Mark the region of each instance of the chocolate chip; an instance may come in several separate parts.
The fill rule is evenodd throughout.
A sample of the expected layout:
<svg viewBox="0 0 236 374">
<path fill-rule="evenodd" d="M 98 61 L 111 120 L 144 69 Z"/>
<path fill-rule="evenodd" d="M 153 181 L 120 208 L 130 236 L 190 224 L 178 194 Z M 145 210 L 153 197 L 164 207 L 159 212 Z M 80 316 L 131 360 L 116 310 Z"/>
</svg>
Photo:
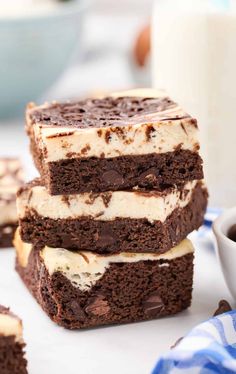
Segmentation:
<svg viewBox="0 0 236 374">
<path fill-rule="evenodd" d="M 95 239 L 98 242 L 96 243 L 98 247 L 108 247 L 114 245 L 117 241 L 117 239 L 115 235 L 111 229 L 107 227 L 105 227 L 101 229 L 99 233 L 96 234 Z"/>
<path fill-rule="evenodd" d="M 155 130 L 153 126 L 152 125 L 148 125 L 146 128 L 145 132 L 146 136 L 146 140 L 149 141 L 150 141 L 151 137 L 151 135 L 154 131 L 155 133 Z"/>
<path fill-rule="evenodd" d="M 97 316 L 103 316 L 109 313 L 110 312 L 110 308 L 106 299 L 104 295 L 100 294 L 95 297 L 91 298 L 91 299 L 85 309 L 86 313 L 90 315 Z"/>
<path fill-rule="evenodd" d="M 157 170 L 155 168 L 151 168 L 147 170 L 140 175 L 141 182 L 142 180 L 147 181 L 151 183 L 151 182 L 155 182 L 157 179 Z"/>
<path fill-rule="evenodd" d="M 158 292 L 154 292 L 151 294 L 149 294 L 149 296 L 143 300 L 143 305 L 144 313 L 151 317 L 155 317 L 161 314 L 162 310 L 163 312 L 165 308 L 165 306 L 162 299 L 159 295 Z"/>
<path fill-rule="evenodd" d="M 124 182 L 123 176 L 115 170 L 111 170 L 104 172 L 102 176 L 103 181 L 109 186 L 119 186 L 123 184 Z"/>
<path fill-rule="evenodd" d="M 216 316 L 227 312 L 232 310 L 232 308 L 229 303 L 225 300 L 221 300 L 218 305 L 218 307 L 214 314 L 212 315 L 215 316 Z"/>
<path fill-rule="evenodd" d="M 80 321 L 84 321 L 85 319 L 85 314 L 79 303 L 75 300 L 72 300 L 69 304 L 69 309 L 73 317 L 74 317 Z"/>
<path fill-rule="evenodd" d="M 105 133 L 105 140 L 107 144 L 110 142 L 111 138 L 111 131 L 109 130 L 108 129 Z"/>
</svg>

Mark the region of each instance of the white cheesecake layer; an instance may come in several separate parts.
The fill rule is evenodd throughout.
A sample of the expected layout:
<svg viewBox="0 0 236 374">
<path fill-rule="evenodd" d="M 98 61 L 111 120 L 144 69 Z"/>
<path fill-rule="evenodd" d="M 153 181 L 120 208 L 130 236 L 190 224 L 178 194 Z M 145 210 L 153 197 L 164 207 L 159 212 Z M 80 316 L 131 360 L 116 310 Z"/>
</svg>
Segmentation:
<svg viewBox="0 0 236 374">
<path fill-rule="evenodd" d="M 183 190 L 178 189 L 177 187 L 170 189 L 168 193 L 164 193 L 153 191 L 147 193 L 138 191 L 118 191 L 95 194 L 87 193 L 64 196 L 58 195 L 50 195 L 44 186 L 35 186 L 25 190 L 17 197 L 17 205 L 19 217 L 23 218 L 27 215 L 29 211 L 37 212 L 39 216 L 55 219 L 78 219 L 84 217 L 88 217 L 97 220 L 107 221 L 119 218 L 123 218 L 140 219 L 145 218 L 150 222 L 159 221 L 164 222 L 169 215 L 177 208 L 183 208 L 188 205 L 191 200 L 192 194 L 198 181 L 191 181 L 186 183 Z"/>
<path fill-rule="evenodd" d="M 16 341 L 21 341 L 22 339 L 22 325 L 21 320 L 16 317 L 9 314 L 1 313 L 0 314 L 0 335 L 6 336 L 14 336 Z"/>
<path fill-rule="evenodd" d="M 126 120 L 121 124 L 98 128 L 79 128 L 56 126 L 51 126 L 41 122 L 31 125 L 30 114 L 35 110 L 40 110 L 50 105 L 45 104 L 37 107 L 29 107 L 26 114 L 27 122 L 27 127 L 33 127 L 35 140 L 44 155 L 44 162 L 48 163 L 70 158 L 101 157 L 109 158 L 128 155 L 145 155 L 153 153 L 159 154 L 168 152 L 172 152 L 177 149 L 189 150 L 195 152 L 199 148 L 198 130 L 194 121 L 177 104 L 167 110 L 159 111 L 150 114 L 133 116 L 130 120 Z M 123 96 L 160 98 L 167 96 L 163 92 L 152 90 L 132 90 L 114 94 L 110 96 L 120 97 Z M 147 135 L 147 128 L 152 128 L 148 137 Z M 176 116 L 183 117 L 187 117 L 182 119 L 175 119 Z"/>
<path fill-rule="evenodd" d="M 85 251 L 69 251 L 63 248 L 53 248 L 45 246 L 40 253 L 42 259 L 50 275 L 57 272 L 61 272 L 74 286 L 79 288 L 83 291 L 87 291 L 101 278 L 112 263 L 130 263 L 142 261 L 151 261 L 164 260 L 159 266 L 169 266 L 169 262 L 168 262 L 193 252 L 194 250 L 191 242 L 187 238 L 181 242 L 181 243 L 164 254 L 146 253 L 121 253 L 108 256 L 99 255 L 93 252 Z M 15 238 L 15 244 L 19 263 L 23 267 L 27 266 L 29 255 L 33 246 L 22 241 L 18 231 Z"/>
</svg>

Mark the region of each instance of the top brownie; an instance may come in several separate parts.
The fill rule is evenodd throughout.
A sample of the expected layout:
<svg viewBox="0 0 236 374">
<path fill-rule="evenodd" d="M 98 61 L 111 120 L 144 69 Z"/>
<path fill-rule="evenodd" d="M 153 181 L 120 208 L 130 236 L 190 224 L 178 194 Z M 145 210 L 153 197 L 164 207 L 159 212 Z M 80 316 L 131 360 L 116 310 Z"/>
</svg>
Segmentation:
<svg viewBox="0 0 236 374">
<path fill-rule="evenodd" d="M 126 189 L 136 187 L 151 189 L 160 189 L 166 186 L 195 179 L 202 179 L 202 161 L 198 153 L 199 147 L 197 122 L 183 110 L 163 92 L 152 90 L 133 90 L 116 94 L 101 98 L 92 98 L 73 102 L 45 104 L 41 106 L 29 105 L 26 114 L 26 123 L 27 131 L 31 141 L 31 149 L 35 162 L 50 193 L 59 194 Z"/>
</svg>

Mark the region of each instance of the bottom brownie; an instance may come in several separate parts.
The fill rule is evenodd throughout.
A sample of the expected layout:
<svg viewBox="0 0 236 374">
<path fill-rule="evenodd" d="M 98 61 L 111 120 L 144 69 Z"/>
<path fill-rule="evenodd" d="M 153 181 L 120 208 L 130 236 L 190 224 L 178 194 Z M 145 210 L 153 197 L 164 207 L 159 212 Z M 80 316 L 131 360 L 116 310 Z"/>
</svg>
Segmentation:
<svg viewBox="0 0 236 374">
<path fill-rule="evenodd" d="M 190 241 L 186 239 L 176 247 L 161 255 L 147 253 L 135 254 L 121 253 L 116 255 L 106 256 L 97 255 L 91 252 L 72 252 L 62 248 L 39 247 L 23 242 L 17 232 L 15 243 L 17 254 L 16 269 L 30 291 L 51 319 L 65 328 L 76 329 L 112 324 L 133 322 L 152 319 L 176 313 L 188 307 L 191 302 L 193 271 L 193 248 Z"/>
<path fill-rule="evenodd" d="M 27 374 L 27 362 L 24 356 L 24 349 L 25 345 L 22 339 L 22 324 L 20 319 L 16 316 L 11 313 L 6 307 L 0 306 L 0 374 Z"/>
<path fill-rule="evenodd" d="M 17 224 L 11 223 L 7 223 L 9 224 L 0 225 L 0 248 L 3 248 L 12 247 L 13 243 L 12 243 L 15 231 L 17 227 Z"/>
</svg>

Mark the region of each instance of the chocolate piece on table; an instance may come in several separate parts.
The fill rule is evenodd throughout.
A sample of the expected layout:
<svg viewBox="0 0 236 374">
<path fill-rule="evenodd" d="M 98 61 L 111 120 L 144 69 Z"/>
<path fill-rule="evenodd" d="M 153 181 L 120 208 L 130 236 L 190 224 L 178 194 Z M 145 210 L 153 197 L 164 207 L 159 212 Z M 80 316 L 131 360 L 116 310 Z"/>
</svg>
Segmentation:
<svg viewBox="0 0 236 374">
<path fill-rule="evenodd" d="M 54 247 L 61 247 L 73 250 L 87 250 L 99 253 L 136 252 L 157 252 L 162 253 L 169 250 L 181 241 L 192 231 L 202 225 L 207 202 L 207 191 L 202 181 L 190 181 L 179 187 L 171 187 L 161 192 L 155 191 L 116 191 L 105 193 L 90 193 L 67 195 L 66 199 L 59 195 L 50 195 L 38 179 L 20 189 L 17 200 L 21 236 L 24 241 L 35 244 L 39 241 L 43 245 Z"/>
<path fill-rule="evenodd" d="M 221 300 L 219 303 L 218 307 L 213 316 L 215 316 L 225 313 L 229 311 L 232 311 L 232 308 L 229 303 L 225 300 Z"/>
<path fill-rule="evenodd" d="M 191 117 L 163 92 L 152 90 L 143 89 L 120 92 L 103 98 L 81 100 L 73 102 L 44 104 L 40 106 L 29 105 L 26 112 L 26 127 L 31 143 L 31 151 L 36 165 L 50 194 L 70 194 L 75 193 L 130 189 L 135 187 L 160 190 L 167 186 L 203 178 L 202 161 L 199 152 L 198 130 L 196 120 Z"/>
<path fill-rule="evenodd" d="M 12 313 L 11 313 L 9 309 L 4 307 L 0 305 L 0 373 L 5 374 L 27 374 L 27 362 L 24 356 L 25 356 L 24 348 L 25 346 L 22 336 L 22 323 L 20 319 Z"/>
<path fill-rule="evenodd" d="M 121 253 L 108 256 L 104 256 L 90 252 L 78 251 L 74 252 L 61 248 L 52 248 L 45 246 L 31 244 L 23 242 L 17 230 L 15 241 L 17 256 L 16 269 L 28 288 L 50 318 L 58 324 L 70 329 L 78 329 L 109 324 L 126 323 L 152 319 L 174 314 L 188 307 L 191 303 L 193 268 L 193 248 L 191 242 L 186 239 L 179 245 L 164 254 L 159 255 L 151 253 Z"/>
<path fill-rule="evenodd" d="M 16 207 L 16 193 L 18 188 L 22 185 L 23 181 L 23 173 L 21 164 L 18 158 L 0 158 L 0 248 L 12 246 L 12 241 L 18 222 Z"/>
</svg>

